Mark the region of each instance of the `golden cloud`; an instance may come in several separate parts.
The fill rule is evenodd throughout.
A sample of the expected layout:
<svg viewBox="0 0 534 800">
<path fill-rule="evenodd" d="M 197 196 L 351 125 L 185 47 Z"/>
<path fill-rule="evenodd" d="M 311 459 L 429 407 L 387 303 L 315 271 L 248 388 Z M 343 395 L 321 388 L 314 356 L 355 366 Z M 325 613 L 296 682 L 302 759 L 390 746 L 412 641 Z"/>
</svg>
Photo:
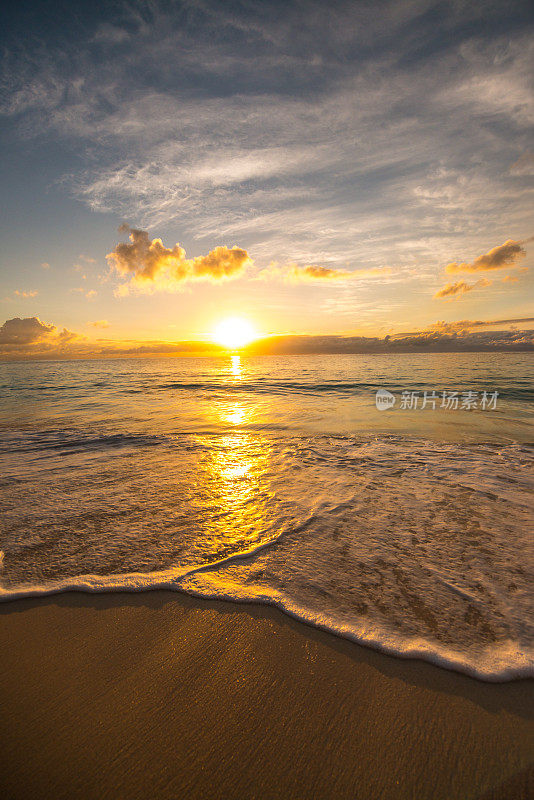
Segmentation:
<svg viewBox="0 0 534 800">
<path fill-rule="evenodd" d="M 278 278 L 290 283 L 313 283 L 342 282 L 389 275 L 392 271 L 390 267 L 380 267 L 350 271 L 346 269 L 332 268 L 314 265 L 299 266 L 295 264 L 290 264 L 285 267 L 279 267 L 274 261 L 269 267 L 261 272 L 258 277 L 263 280 L 274 279 Z"/>
<path fill-rule="evenodd" d="M 106 320 L 94 320 L 96 321 L 88 322 L 87 324 L 92 327 L 102 329 L 108 328 L 110 327 L 110 323 Z"/>
<path fill-rule="evenodd" d="M 472 284 L 468 284 L 464 281 L 458 281 L 454 283 L 450 283 L 434 294 L 434 299 L 451 299 L 456 296 L 458 296 L 478 288 L 483 288 L 491 285 L 492 281 L 485 278 L 482 278 Z"/>
<path fill-rule="evenodd" d="M 428 331 L 445 334 L 456 334 L 466 332 L 476 327 L 486 324 L 481 321 L 473 320 L 464 320 L 449 322 L 439 320 L 434 323 L 432 323 L 424 329 L 424 332 Z"/>
<path fill-rule="evenodd" d="M 524 242 L 520 242 L 508 239 L 505 243 L 492 249 L 487 253 L 475 258 L 473 262 L 469 263 L 465 262 L 460 263 L 454 262 L 448 264 L 445 269 L 446 273 L 474 272 L 495 270 L 516 264 L 516 262 L 525 257 L 526 252 L 523 246 Z"/>
<path fill-rule="evenodd" d="M 160 238 L 150 239 L 146 231 L 130 228 L 124 225 L 119 228 L 119 232 L 129 232 L 130 243 L 119 243 L 106 257 L 111 266 L 122 276 L 130 277 L 129 282 L 121 284 L 116 292 L 120 295 L 128 294 L 131 289 L 138 291 L 151 291 L 158 290 L 177 291 L 185 282 L 198 281 L 220 282 L 238 278 L 252 261 L 247 251 L 236 246 L 229 248 L 225 246 L 219 246 L 204 256 L 187 259 L 185 251 L 177 242 L 172 248 L 165 247 Z"/>
<path fill-rule="evenodd" d="M 313 265 L 309 265 L 301 267 L 292 264 L 287 273 L 287 278 L 292 281 L 296 282 L 319 281 L 327 281 L 346 280 L 350 275 L 349 270 L 330 268 Z"/>
</svg>

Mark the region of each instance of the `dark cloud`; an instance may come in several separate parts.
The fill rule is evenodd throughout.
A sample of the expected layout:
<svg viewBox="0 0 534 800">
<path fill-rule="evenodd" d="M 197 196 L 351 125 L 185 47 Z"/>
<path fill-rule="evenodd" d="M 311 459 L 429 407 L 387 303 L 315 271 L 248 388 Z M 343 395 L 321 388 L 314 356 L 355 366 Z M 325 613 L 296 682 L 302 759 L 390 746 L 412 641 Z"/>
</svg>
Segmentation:
<svg viewBox="0 0 534 800">
<path fill-rule="evenodd" d="M 466 330 L 428 330 L 404 335 L 387 336 L 383 339 L 371 337 L 331 336 L 282 336 L 259 340 L 246 347 L 245 352 L 252 355 L 315 354 L 352 354 L 377 353 L 388 354 L 416 352 L 453 352 L 534 351 L 534 331 L 488 331 L 472 333 Z"/>
<path fill-rule="evenodd" d="M 406 332 L 398 334 L 393 334 L 393 338 L 398 338 L 415 337 L 432 333 L 437 333 L 455 335 L 462 335 L 476 329 L 484 328 L 493 330 L 504 326 L 511 327 L 518 330 L 529 331 L 534 328 L 534 317 L 511 318 L 510 319 L 486 321 L 480 320 L 464 320 L 447 322 L 439 320 L 426 327 L 423 331 L 410 332 Z"/>
<path fill-rule="evenodd" d="M 30 318 L 14 318 L 6 321 L 0 329 L 0 345 L 28 345 L 42 340 L 54 334 L 57 329 L 54 325 L 47 325 L 43 323 L 36 317 Z"/>
<path fill-rule="evenodd" d="M 36 351 L 41 351 L 53 348 L 62 348 L 73 343 L 82 341 L 83 337 L 64 328 L 61 330 L 54 325 L 44 323 L 37 317 L 29 318 L 14 318 L 6 321 L 0 328 L 0 354 L 19 353 L 30 353 Z"/>
</svg>

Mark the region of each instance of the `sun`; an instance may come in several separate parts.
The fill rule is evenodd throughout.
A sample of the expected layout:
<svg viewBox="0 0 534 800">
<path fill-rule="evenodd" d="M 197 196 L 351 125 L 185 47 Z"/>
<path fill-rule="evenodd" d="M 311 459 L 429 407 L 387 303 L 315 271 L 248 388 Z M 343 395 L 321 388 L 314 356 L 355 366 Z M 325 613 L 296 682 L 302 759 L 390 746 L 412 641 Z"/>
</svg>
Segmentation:
<svg viewBox="0 0 534 800">
<path fill-rule="evenodd" d="M 248 320 L 237 317 L 230 317 L 221 321 L 214 329 L 213 337 L 215 342 L 229 349 L 236 349 L 244 346 L 257 337 L 257 333 L 252 325 Z"/>
</svg>

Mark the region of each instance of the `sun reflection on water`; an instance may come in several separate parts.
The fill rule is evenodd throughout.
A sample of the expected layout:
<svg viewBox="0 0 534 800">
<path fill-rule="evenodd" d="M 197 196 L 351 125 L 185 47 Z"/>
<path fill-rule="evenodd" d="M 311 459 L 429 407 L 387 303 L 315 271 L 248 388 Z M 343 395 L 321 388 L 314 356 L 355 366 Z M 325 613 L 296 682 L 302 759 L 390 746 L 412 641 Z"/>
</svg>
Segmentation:
<svg viewBox="0 0 534 800">
<path fill-rule="evenodd" d="M 267 501 L 270 494 L 268 487 L 270 452 L 267 442 L 255 434 L 236 432 L 219 437 L 216 445 L 209 454 L 206 463 L 207 472 L 206 478 L 209 485 L 217 512 L 211 521 L 212 535 L 229 545 L 234 543 L 260 540 L 269 526 L 269 519 L 271 515 Z"/>
<path fill-rule="evenodd" d="M 241 357 L 238 355 L 232 355 L 231 360 L 230 371 L 233 377 L 239 379 L 243 378 L 242 373 Z"/>
<path fill-rule="evenodd" d="M 237 426 L 245 423 L 250 422 L 252 413 L 250 407 L 246 403 L 240 402 L 230 402 L 222 404 L 219 410 L 219 417 L 221 422 Z"/>
<path fill-rule="evenodd" d="M 248 476 L 255 464 L 255 460 L 247 447 L 248 438 L 241 435 L 230 435 L 222 437 L 221 448 L 214 454 L 213 461 L 214 470 L 216 475 L 225 482 L 237 481 Z"/>
<path fill-rule="evenodd" d="M 270 530 L 273 523 L 273 509 L 271 480 L 272 442 L 256 425 L 254 431 L 249 427 L 256 422 L 259 412 L 256 399 L 245 393 L 235 390 L 235 384 L 243 380 L 245 371 L 240 355 L 231 355 L 223 368 L 234 387 L 211 400 L 208 413 L 217 430 L 210 448 L 206 450 L 199 482 L 204 485 L 209 496 L 212 512 L 209 524 L 210 534 L 222 547 L 241 548 L 271 535 Z"/>
</svg>

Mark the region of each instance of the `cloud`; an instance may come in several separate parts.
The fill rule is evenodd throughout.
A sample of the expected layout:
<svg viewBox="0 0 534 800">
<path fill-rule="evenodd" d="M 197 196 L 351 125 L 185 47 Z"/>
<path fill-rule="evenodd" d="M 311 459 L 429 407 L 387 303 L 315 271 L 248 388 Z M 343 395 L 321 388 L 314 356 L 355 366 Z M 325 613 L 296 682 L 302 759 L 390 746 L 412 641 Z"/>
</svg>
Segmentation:
<svg viewBox="0 0 534 800">
<path fill-rule="evenodd" d="M 315 283 L 346 282 L 390 275 L 392 271 L 390 267 L 375 267 L 367 269 L 351 270 L 313 265 L 300 266 L 295 264 L 290 264 L 285 267 L 279 267 L 274 261 L 269 267 L 261 271 L 258 275 L 258 279 L 262 280 L 281 279 L 290 283 Z"/>
<path fill-rule="evenodd" d="M 129 36 L 128 32 L 122 28 L 113 25 L 109 23 L 100 24 L 93 37 L 93 41 L 100 44 L 107 44 L 114 45 L 121 44 L 127 40 L 128 40 Z"/>
<path fill-rule="evenodd" d="M 19 290 L 15 290 L 14 293 L 15 296 L 24 299 L 32 298 L 37 296 L 38 292 L 34 290 L 32 291 Z"/>
<path fill-rule="evenodd" d="M 250 354 L 373 353 L 393 354 L 401 352 L 449 352 L 534 351 L 534 317 L 488 321 L 466 320 L 454 322 L 439 321 L 420 331 L 388 335 L 383 338 L 359 336 L 304 335 L 274 336 L 252 342 L 243 352 Z M 221 353 L 221 347 L 211 342 L 187 341 L 145 341 L 100 339 L 96 342 L 52 324 L 46 324 L 37 317 L 7 320 L 0 328 L 0 359 L 81 358 L 135 356 L 143 357 L 167 355 L 216 354 Z M 95 328 L 103 328 L 109 325 L 105 319 L 86 323 Z M 507 330 L 496 330 L 505 325 Z"/>
<path fill-rule="evenodd" d="M 246 250 L 236 247 L 218 246 L 204 256 L 187 259 L 185 251 L 177 242 L 172 248 L 165 247 L 160 238 L 150 239 L 147 232 L 124 225 L 118 231 L 129 233 L 130 243 L 119 243 L 106 257 L 111 265 L 120 276 L 130 276 L 130 282 L 121 284 L 118 288 L 118 295 L 127 294 L 130 290 L 143 291 L 163 290 L 176 291 L 185 283 L 195 281 L 209 281 L 215 283 L 240 277 L 248 266 L 252 264 L 252 260 Z"/>
<path fill-rule="evenodd" d="M 478 331 L 473 333 L 466 330 L 429 330 L 411 333 L 387 336 L 382 339 L 375 337 L 337 336 L 277 336 L 255 341 L 246 348 L 245 352 L 252 355 L 312 354 L 361 353 L 378 353 L 394 355 L 398 353 L 421 352 L 510 352 L 534 351 L 534 331 Z"/>
<path fill-rule="evenodd" d="M 84 338 L 64 328 L 61 330 L 54 325 L 44 323 L 37 317 L 29 318 L 14 318 L 6 321 L 0 328 L 0 354 L 19 353 L 28 355 L 33 352 L 46 350 L 54 348 L 61 349 L 70 344 L 83 340 Z"/>
<path fill-rule="evenodd" d="M 88 27 L 76 25 L 61 46 L 40 30 L 27 48 L 15 41 L 9 58 L 5 97 L 17 135 L 39 137 L 33 146 L 46 148 L 50 142 L 79 156 L 74 167 L 67 158 L 59 168 L 73 170 L 60 185 L 96 211 L 107 211 L 169 241 L 172 220 L 181 234 L 172 237 L 204 254 L 216 243 L 237 244 L 252 253 L 260 269 L 272 260 L 337 268 L 391 264 L 404 275 L 414 268 L 422 281 L 452 260 L 470 259 L 508 238 L 524 235 L 529 207 L 528 182 L 509 173 L 510 166 L 526 147 L 531 93 L 532 38 L 518 16 L 518 4 L 453 3 L 436 5 L 436 0 L 383 3 L 378 16 L 370 3 L 287 3 L 261 9 L 262 3 L 224 4 L 216 0 L 188 3 L 182 15 L 172 5 L 154 0 L 141 22 L 123 18 L 124 4 L 113 4 L 104 16 L 112 26 L 95 32 L 100 16 Z M 346 297 L 346 313 L 356 314 L 353 298 L 357 290 L 371 310 L 391 299 L 391 286 L 361 285 L 339 276 L 339 281 L 310 280 L 311 286 L 337 287 L 328 294 Z M 416 304 L 421 297 L 414 278 L 411 287 L 399 282 L 394 300 Z M 438 289 L 454 276 L 427 285 Z M 92 253 L 90 242 L 77 247 Z M 118 47 L 126 29 L 130 39 Z"/>
<path fill-rule="evenodd" d="M 434 294 L 434 299 L 445 299 L 443 298 L 451 299 L 455 297 L 479 288 L 483 288 L 491 285 L 492 281 L 485 278 L 482 278 L 472 284 L 468 284 L 464 281 L 458 281 L 454 283 L 450 283 Z"/>
<path fill-rule="evenodd" d="M 516 330 L 529 330 L 534 327 L 534 317 L 517 318 L 500 320 L 469 320 L 449 321 L 439 320 L 426 327 L 421 331 L 407 333 L 393 334 L 393 338 L 401 338 L 425 335 L 428 333 L 437 333 L 451 335 L 461 335 L 474 329 L 489 328 L 493 329 L 500 328 L 504 326 L 508 328 L 512 327 Z"/>
<path fill-rule="evenodd" d="M 443 334 L 461 334 L 481 325 L 486 324 L 479 321 L 467 320 L 463 320 L 451 322 L 442 321 L 438 320 L 425 328 L 425 331 L 442 333 Z"/>
<path fill-rule="evenodd" d="M 72 293 L 78 293 L 82 294 L 89 300 L 93 300 L 97 295 L 97 291 L 93 289 L 89 290 L 85 287 L 76 287 L 69 290 Z M 86 278 L 83 275 L 82 278 Z"/>
<path fill-rule="evenodd" d="M 286 274 L 286 279 L 292 282 L 315 282 L 347 280 L 351 278 L 351 273 L 347 270 L 311 265 L 299 267 L 295 265 L 290 267 Z"/>
<path fill-rule="evenodd" d="M 194 280 L 210 280 L 214 282 L 230 279 L 237 277 L 242 274 L 247 265 L 253 263 L 246 250 L 235 246 L 231 248 L 224 246 L 218 246 L 207 255 L 194 258 L 191 263 L 191 273 Z"/>
<path fill-rule="evenodd" d="M 435 331 L 445 333 L 458 333 L 478 328 L 492 328 L 504 326 L 521 326 L 524 330 L 528 329 L 528 326 L 533 327 L 534 317 L 523 317 L 510 319 L 485 321 L 481 320 L 463 320 L 451 322 L 439 321 L 430 325 L 424 330 Z"/>
<path fill-rule="evenodd" d="M 523 176 L 529 176 L 534 175 L 534 153 L 527 151 L 520 156 L 510 167 L 510 173 L 514 175 Z"/>
<path fill-rule="evenodd" d="M 293 264 L 286 274 L 286 280 L 293 282 L 310 282 L 347 281 L 358 280 L 373 277 L 378 277 L 391 274 L 392 270 L 388 267 L 381 267 L 351 271 L 344 269 L 329 268 L 315 265 L 311 265 L 300 267 Z"/>
<path fill-rule="evenodd" d="M 534 317 L 522 317 L 520 318 L 515 318 L 500 320 L 495 320 L 483 322 L 478 322 L 477 325 L 492 326 L 511 325 L 515 326 L 528 323 L 534 323 Z"/>
<path fill-rule="evenodd" d="M 41 265 L 42 268 L 46 270 L 50 269 L 50 264 L 47 262 L 42 262 Z"/>
<path fill-rule="evenodd" d="M 47 325 L 43 323 L 36 317 L 30 318 L 14 318 L 5 322 L 0 329 L 0 345 L 12 344 L 15 345 L 21 344 L 22 345 L 34 343 L 54 333 L 56 329 L 54 325 Z"/>
<path fill-rule="evenodd" d="M 527 188 L 508 172 L 528 134 L 531 103 L 531 38 L 518 4 L 453 3 L 436 6 L 435 0 L 384 3 L 378 16 L 369 3 L 322 3 L 282 4 L 262 14 L 257 3 L 227 4 L 205 0 L 191 4 L 192 13 L 174 14 L 170 4 L 150 3 L 150 13 L 125 15 L 123 4 L 115 4 L 95 30 L 72 25 L 73 36 L 60 47 L 40 30 L 28 48 L 12 41 L 2 102 L 23 135 L 63 140 L 85 157 L 85 170 L 66 177 L 62 184 L 91 207 L 134 219 L 144 228 L 179 219 L 185 236 L 200 232 L 208 241 L 230 236 L 267 265 L 273 251 L 304 264 L 320 263 L 328 252 L 331 265 L 396 263 L 393 258 L 440 265 L 460 239 L 480 247 L 474 239 L 519 229 L 528 212 Z"/>
<path fill-rule="evenodd" d="M 448 264 L 445 269 L 446 273 L 473 272 L 496 270 L 513 265 L 519 260 L 525 257 L 526 252 L 523 246 L 524 242 L 520 242 L 512 240 L 508 240 L 503 244 L 493 248 L 489 252 L 478 257 L 471 263 L 464 262 L 460 263 L 453 262 Z"/>
<path fill-rule="evenodd" d="M 106 320 L 95 320 L 97 321 L 92 321 L 87 323 L 88 325 L 92 327 L 101 329 L 105 329 L 110 327 L 110 323 Z"/>
</svg>

